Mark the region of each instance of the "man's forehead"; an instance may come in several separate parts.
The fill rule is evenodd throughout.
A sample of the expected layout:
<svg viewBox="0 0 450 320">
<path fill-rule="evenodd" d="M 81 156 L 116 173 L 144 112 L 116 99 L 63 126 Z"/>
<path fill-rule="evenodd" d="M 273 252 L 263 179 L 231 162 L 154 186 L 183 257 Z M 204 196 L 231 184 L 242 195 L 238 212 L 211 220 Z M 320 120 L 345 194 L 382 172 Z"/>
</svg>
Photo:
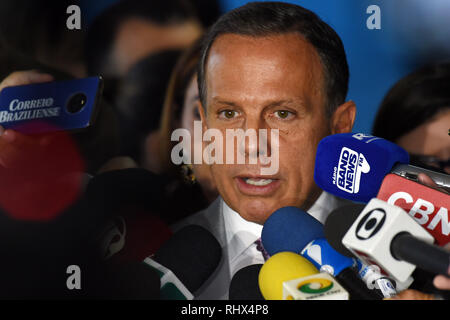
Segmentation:
<svg viewBox="0 0 450 320">
<path fill-rule="evenodd" d="M 223 95 L 227 92 L 244 91 L 251 97 L 253 91 L 260 91 L 256 94 L 262 94 L 257 86 L 264 87 L 264 94 L 269 98 L 285 92 L 287 96 L 279 98 L 288 99 L 291 92 L 307 91 L 314 94 L 323 88 L 322 64 L 315 48 L 300 35 L 296 33 L 289 33 L 285 34 L 255 37 L 232 34 L 225 34 L 218 37 L 211 48 L 206 67 L 207 78 L 208 96 L 211 97 L 216 95 L 213 91 L 219 90 Z"/>
<path fill-rule="evenodd" d="M 252 36 L 236 34 L 223 34 L 218 36 L 213 43 L 211 47 L 208 59 L 208 63 L 210 60 L 212 55 L 220 55 L 225 57 L 229 55 L 233 55 L 236 51 L 245 52 L 252 55 L 252 57 L 262 57 L 276 54 L 277 53 L 282 53 L 286 59 L 295 58 L 314 60 L 319 58 L 316 49 L 300 34 L 296 32 L 289 32 L 291 33 L 273 34 L 265 36 Z"/>
</svg>

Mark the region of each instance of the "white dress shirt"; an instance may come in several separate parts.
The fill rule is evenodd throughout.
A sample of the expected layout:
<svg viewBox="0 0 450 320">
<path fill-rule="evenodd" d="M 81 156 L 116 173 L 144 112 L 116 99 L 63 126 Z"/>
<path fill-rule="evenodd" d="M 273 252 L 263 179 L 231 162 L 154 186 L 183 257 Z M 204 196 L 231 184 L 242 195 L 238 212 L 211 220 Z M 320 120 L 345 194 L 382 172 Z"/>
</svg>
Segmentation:
<svg viewBox="0 0 450 320">
<path fill-rule="evenodd" d="M 223 249 L 223 255 L 221 263 L 216 271 L 202 288 L 201 288 L 195 299 L 204 300 L 219 300 L 228 299 L 228 291 L 231 280 L 236 272 L 245 267 L 254 264 L 264 264 L 264 259 L 260 251 L 258 251 L 255 242 L 260 237 L 263 226 L 243 219 L 238 213 L 233 210 L 221 199 L 220 208 L 220 215 L 222 215 L 225 231 L 225 244 L 222 245 Z M 322 193 L 314 204 L 307 212 L 323 224 L 329 213 L 338 207 L 341 200 L 326 192 Z M 219 239 L 220 235 L 214 233 L 218 230 L 210 230 L 215 237 Z"/>
</svg>

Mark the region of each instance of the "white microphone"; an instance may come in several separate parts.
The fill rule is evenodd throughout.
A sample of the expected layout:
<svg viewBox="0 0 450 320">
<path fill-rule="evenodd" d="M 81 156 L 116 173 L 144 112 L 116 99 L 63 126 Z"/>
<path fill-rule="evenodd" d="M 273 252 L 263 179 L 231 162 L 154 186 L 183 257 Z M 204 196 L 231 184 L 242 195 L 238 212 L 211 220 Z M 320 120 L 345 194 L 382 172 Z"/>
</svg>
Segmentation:
<svg viewBox="0 0 450 320">
<path fill-rule="evenodd" d="M 375 264 L 381 267 L 382 273 L 390 275 L 398 281 L 405 282 L 417 266 L 425 270 L 437 273 L 446 273 L 449 265 L 449 253 L 439 247 L 432 245 L 435 239 L 401 208 L 389 204 L 381 200 L 374 198 L 368 203 L 342 239 L 342 243 L 358 258 L 368 265 Z"/>
</svg>

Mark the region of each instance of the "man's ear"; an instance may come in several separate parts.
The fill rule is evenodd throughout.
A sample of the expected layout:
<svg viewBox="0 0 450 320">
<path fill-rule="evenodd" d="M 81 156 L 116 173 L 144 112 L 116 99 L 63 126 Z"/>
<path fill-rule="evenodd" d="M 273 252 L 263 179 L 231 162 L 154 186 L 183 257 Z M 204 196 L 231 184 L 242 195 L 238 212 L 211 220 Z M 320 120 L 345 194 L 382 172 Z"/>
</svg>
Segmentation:
<svg viewBox="0 0 450 320">
<path fill-rule="evenodd" d="M 356 115 L 356 106 L 354 102 L 350 100 L 344 103 L 337 108 L 332 117 L 331 122 L 331 130 L 332 134 L 343 133 L 347 133 L 352 131 L 352 130 Z"/>
</svg>

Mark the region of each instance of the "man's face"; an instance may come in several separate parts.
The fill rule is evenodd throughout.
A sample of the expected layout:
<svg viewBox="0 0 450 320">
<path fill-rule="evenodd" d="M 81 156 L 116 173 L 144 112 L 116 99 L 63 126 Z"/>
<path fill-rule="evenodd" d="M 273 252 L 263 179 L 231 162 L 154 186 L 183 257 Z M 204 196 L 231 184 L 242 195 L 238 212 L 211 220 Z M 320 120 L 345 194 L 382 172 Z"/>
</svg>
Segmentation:
<svg viewBox="0 0 450 320">
<path fill-rule="evenodd" d="M 325 113 L 324 76 L 320 59 L 314 47 L 296 33 L 255 38 L 231 34 L 222 35 L 217 38 L 211 48 L 206 68 L 206 113 L 201 107 L 204 129 L 213 128 L 219 129 L 225 138 L 226 129 L 267 129 L 269 138 L 271 129 L 279 129 L 279 169 L 277 173 L 269 176 L 261 176 L 261 163 L 254 165 L 244 164 L 214 164 L 210 167 L 218 189 L 226 203 L 246 220 L 262 224 L 276 210 L 285 206 L 295 206 L 306 210 L 315 202 L 320 192 L 313 179 L 316 149 L 320 140 L 330 133 L 330 123 Z M 240 151 L 236 143 L 234 147 L 235 153 Z M 245 152 L 247 157 L 250 149 L 246 148 Z"/>
</svg>

